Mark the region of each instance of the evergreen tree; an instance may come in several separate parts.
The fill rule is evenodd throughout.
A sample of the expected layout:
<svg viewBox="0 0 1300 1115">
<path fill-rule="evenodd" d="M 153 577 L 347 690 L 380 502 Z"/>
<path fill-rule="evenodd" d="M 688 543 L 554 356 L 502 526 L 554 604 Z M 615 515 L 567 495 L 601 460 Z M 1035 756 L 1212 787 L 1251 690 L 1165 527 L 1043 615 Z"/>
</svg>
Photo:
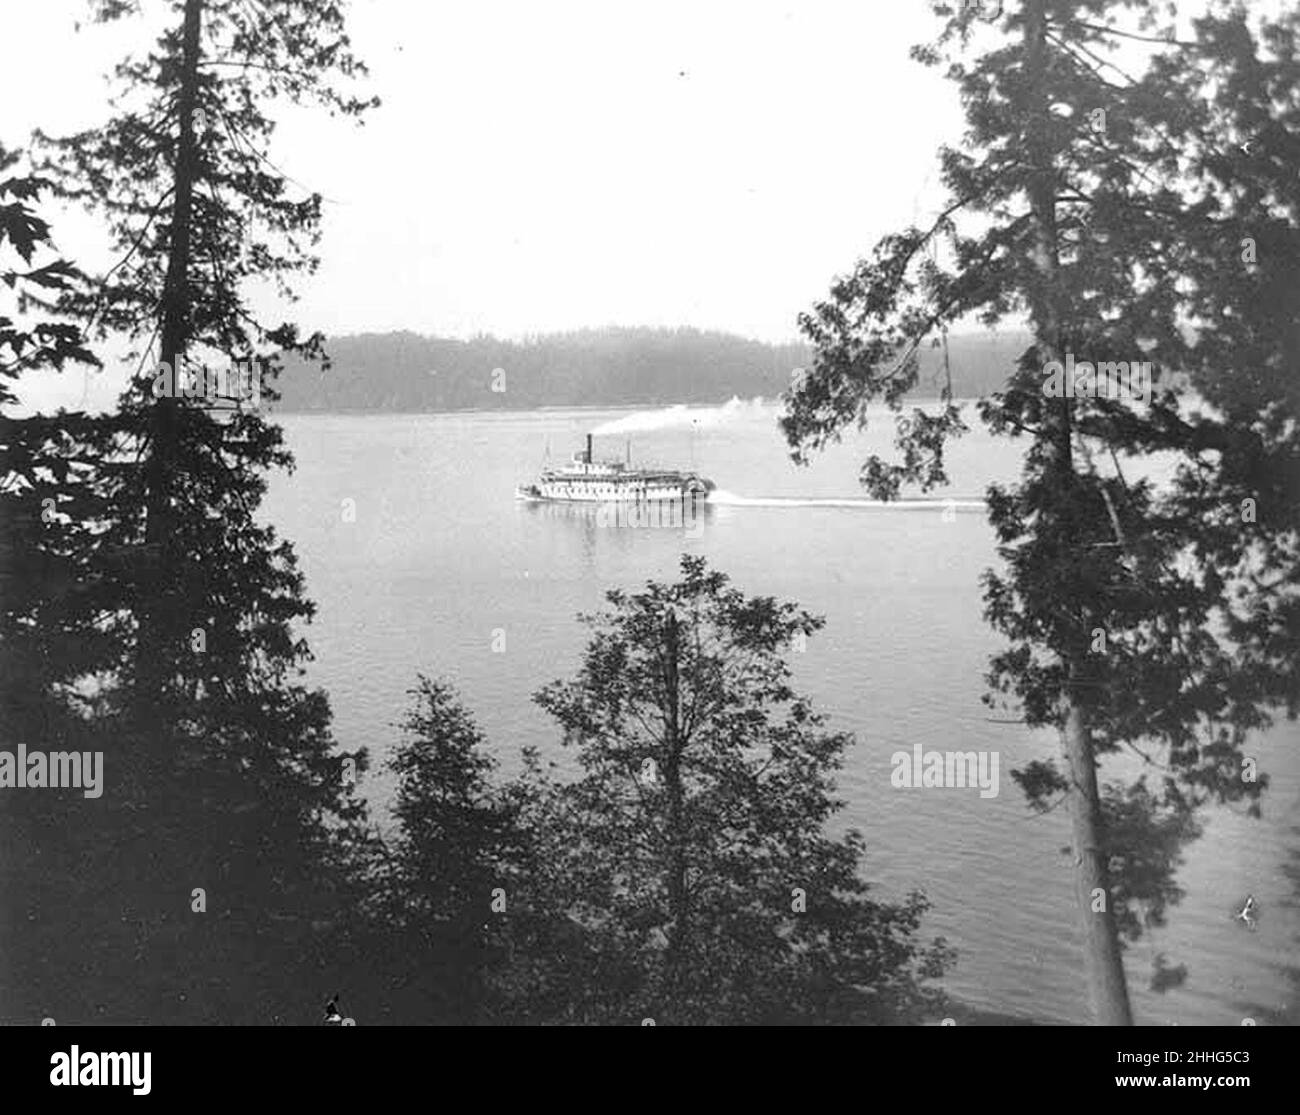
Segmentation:
<svg viewBox="0 0 1300 1115">
<path fill-rule="evenodd" d="M 421 676 L 411 695 L 414 701 L 403 723 L 403 741 L 388 765 L 398 778 L 394 810 L 398 831 L 386 842 L 376 875 L 376 887 L 368 908 L 375 921 L 374 935 L 395 967 L 381 982 L 390 988 L 387 1006 L 399 1021 L 420 1023 L 485 1021 L 504 1008 L 491 1000 L 491 966 L 500 959 L 515 865 L 525 853 L 511 796 L 491 784 L 490 775 L 496 764 L 486 752 L 484 736 L 448 684 Z"/>
<path fill-rule="evenodd" d="M 280 432 L 263 414 L 282 352 L 320 356 L 320 338 L 257 320 L 246 300 L 251 282 L 269 279 L 288 295 L 294 275 L 314 269 L 322 199 L 300 194 L 267 157 L 274 101 L 312 103 L 355 117 L 370 104 L 335 87 L 365 73 L 350 51 L 340 4 L 325 0 L 176 0 L 173 23 L 148 53 L 118 66 L 113 114 L 103 127 L 60 139 L 39 135 L 40 171 L 60 196 L 103 216 L 119 258 L 108 274 L 58 291 L 50 304 L 61 319 L 131 339 L 136 370 L 116 412 L 89 430 L 85 470 L 59 477 L 59 502 L 76 529 L 39 537 L 44 552 L 66 537 L 81 581 L 60 618 L 94 650 L 60 663 L 57 673 L 84 682 L 91 666 L 106 760 L 106 795 L 70 848 L 59 916 L 102 936 L 87 949 L 96 969 L 87 984 L 111 997 L 116 1018 L 134 1021 L 262 1021 L 312 1018 L 336 982 L 330 969 L 347 942 L 341 911 L 352 909 L 344 871 L 356 853 L 363 806 L 351 796 L 348 777 L 365 768 L 364 755 L 336 755 L 325 697 L 301 681 L 308 650 L 297 628 L 313 614 L 292 549 L 256 517 L 269 469 L 292 465 Z M 134 16 L 134 3 L 95 0 L 97 20 Z M 58 997 L 32 965 L 30 994 L 44 1002 Z M 46 862 L 38 886 L 54 886 L 61 869 Z M 61 415 L 51 420 L 59 438 L 78 427 Z M 221 381 L 192 372 L 227 372 L 224 391 L 203 390 Z M 242 365 L 249 377 L 241 391 L 228 372 Z"/>
<path fill-rule="evenodd" d="M 1239 380 L 1270 368 L 1294 374 L 1295 303 L 1272 302 L 1282 323 L 1261 328 L 1258 313 L 1221 335 L 1218 329 L 1252 294 L 1233 238 L 1244 223 L 1267 225 L 1274 260 L 1294 261 L 1295 212 L 1278 205 L 1250 217 L 1241 207 L 1264 197 L 1290 196 L 1278 159 L 1295 175 L 1294 140 L 1269 128 L 1267 165 L 1227 170 L 1252 125 L 1295 112 L 1293 16 L 1255 36 L 1241 12 L 1197 23 L 1193 41 L 1178 41 L 1168 6 L 1144 0 L 1023 0 L 998 6 L 933 4 L 945 23 L 936 44 L 915 50 L 926 64 L 946 63 L 966 107 L 968 131 L 963 148 L 941 151 L 950 204 L 932 225 L 885 238 L 800 324 L 816 351 L 814 368 L 789 391 L 782 427 L 799 460 L 828 443 L 880 396 L 898 413 L 900 463 L 868 460 L 862 480 L 877 496 L 891 499 L 906 482 L 928 489 L 946 481 L 944 444 L 966 428 L 949 389 L 938 412 L 901 411 L 916 377 L 915 349 L 970 314 L 989 324 L 1024 314 L 1033 324 L 1033 344 L 979 413 L 993 433 L 1029 441 L 1021 484 L 988 492 L 1004 570 L 986 574 L 986 616 L 1012 645 L 992 661 L 990 687 L 1022 709 L 1026 723 L 1060 730 L 1064 763 L 1037 760 L 1015 775 L 1037 809 L 1064 797 L 1072 819 L 1074 872 L 1094 1018 L 1110 1025 L 1131 1022 L 1120 939 L 1163 917 L 1182 843 L 1196 833 L 1195 810 L 1207 800 L 1256 802 L 1267 778 L 1251 778 L 1241 750 L 1247 731 L 1267 724 L 1272 708 L 1295 704 L 1294 663 L 1273 674 L 1296 644 L 1294 497 L 1265 475 L 1264 461 L 1295 463 L 1295 414 L 1278 395 L 1257 419 L 1195 412 L 1168 373 L 1184 375 L 1209 398 L 1240 397 Z M 1149 401 L 1101 395 L 1093 377 L 1074 395 L 1049 390 L 1051 368 L 1068 360 L 1090 363 L 1152 361 L 1157 381 Z M 1135 749 L 1164 774 L 1104 793 L 1098 786 L 1098 761 L 1122 748 Z M 1132 475 L 1132 458 L 1175 453 L 1184 461 L 1167 489 Z M 1144 47 L 1153 61 L 1138 78 L 1109 59 L 1117 42 Z M 1246 495 L 1268 505 L 1275 525 L 1259 530 L 1240 514 Z M 1232 570 L 1271 568 L 1268 601 Z M 1226 336 L 1253 344 L 1217 367 Z M 968 63 L 961 55 L 988 34 L 997 44 Z"/>
<path fill-rule="evenodd" d="M 1246 9 L 1222 2 L 1195 23 L 1197 49 L 1165 53 L 1154 62 L 1180 102 L 1195 108 L 1198 123 L 1186 156 L 1185 192 L 1213 216 L 1189 228 L 1190 319 L 1196 328 L 1189 363 L 1198 392 L 1222 416 L 1219 422 L 1198 424 L 1199 456 L 1216 458 L 1212 485 L 1199 467 L 1179 477 L 1180 513 L 1203 525 L 1197 542 L 1204 565 L 1218 569 L 1230 584 L 1231 606 L 1223 611 L 1227 632 L 1248 668 L 1234 668 L 1224 682 L 1237 688 L 1240 716 L 1258 716 L 1263 704 L 1285 707 L 1294 717 L 1300 697 L 1300 474 L 1300 375 L 1300 171 L 1300 12 L 1291 9 L 1254 27 Z"/>
<path fill-rule="evenodd" d="M 923 985 L 952 959 L 941 939 L 923 947 L 915 935 L 927 902 L 914 892 L 900 906 L 874 901 L 858 872 L 866 843 L 857 831 L 835 840 L 823 830 L 841 804 L 833 795 L 833 777 L 851 737 L 824 730 L 824 718 L 791 688 L 782 650 L 819 629 L 821 620 L 770 598 L 746 598 L 700 559 L 684 556 L 677 584 L 649 583 L 642 593 L 608 592 L 609 612 L 586 618 L 594 631 L 577 678 L 543 688 L 536 700 L 564 727 L 566 743 L 577 748 L 582 774 L 574 783 L 550 783 L 542 876 L 533 884 L 582 932 L 592 970 L 585 1000 L 575 1012 L 588 1020 L 670 1023 L 777 1023 L 912 1019 L 938 1001 Z"/>
</svg>

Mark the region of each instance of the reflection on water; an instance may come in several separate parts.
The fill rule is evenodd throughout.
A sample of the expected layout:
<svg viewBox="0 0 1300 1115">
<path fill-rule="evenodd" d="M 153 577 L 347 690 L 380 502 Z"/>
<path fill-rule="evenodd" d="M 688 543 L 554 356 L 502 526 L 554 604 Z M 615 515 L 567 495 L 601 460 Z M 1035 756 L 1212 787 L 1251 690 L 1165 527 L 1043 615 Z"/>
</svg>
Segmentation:
<svg viewBox="0 0 1300 1115">
<path fill-rule="evenodd" d="M 649 503 L 621 502 L 599 503 L 575 502 L 521 501 L 517 504 L 522 513 L 538 517 L 560 529 L 572 530 L 581 538 L 585 559 L 595 553 L 597 534 L 608 535 L 608 545 L 628 551 L 638 545 L 635 533 L 649 531 L 667 532 L 677 538 L 678 545 L 701 538 L 707 518 L 714 509 L 704 500 L 660 501 Z"/>
</svg>

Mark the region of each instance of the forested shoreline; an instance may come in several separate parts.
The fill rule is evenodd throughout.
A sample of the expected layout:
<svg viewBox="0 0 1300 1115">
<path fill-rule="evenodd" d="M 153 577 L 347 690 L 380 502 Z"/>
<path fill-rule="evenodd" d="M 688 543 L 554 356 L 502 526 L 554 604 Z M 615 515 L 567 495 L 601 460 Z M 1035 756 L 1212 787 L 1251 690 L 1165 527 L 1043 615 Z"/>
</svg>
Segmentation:
<svg viewBox="0 0 1300 1115">
<path fill-rule="evenodd" d="M 734 397 L 776 399 L 790 387 L 799 369 L 811 364 L 812 352 L 805 344 L 770 344 L 722 333 L 689 329 L 611 328 L 545 336 L 517 342 L 485 337 L 466 340 L 422 336 L 407 332 L 329 338 L 330 367 L 287 358 L 280 382 L 279 413 L 435 412 L 461 410 L 523 410 L 541 407 L 599 406 L 611 407 L 725 403 Z M 958 398 L 977 398 L 996 390 L 1005 377 L 1005 368 L 1025 343 L 1025 334 L 1013 332 L 997 335 L 952 335 L 947 342 L 953 388 Z M 920 352 L 921 373 L 910 397 L 934 400 L 942 389 L 943 349 L 927 347 Z"/>
</svg>

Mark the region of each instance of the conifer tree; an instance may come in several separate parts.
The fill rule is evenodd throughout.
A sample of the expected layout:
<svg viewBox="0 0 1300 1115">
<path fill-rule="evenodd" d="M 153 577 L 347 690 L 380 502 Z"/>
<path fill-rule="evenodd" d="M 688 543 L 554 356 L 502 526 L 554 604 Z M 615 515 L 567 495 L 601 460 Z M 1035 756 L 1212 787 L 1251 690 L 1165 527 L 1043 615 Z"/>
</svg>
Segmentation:
<svg viewBox="0 0 1300 1115">
<path fill-rule="evenodd" d="M 301 680 L 308 649 L 300 629 L 313 614 L 291 546 L 257 517 L 268 470 L 292 466 L 279 429 L 265 414 L 282 352 L 320 357 L 321 337 L 303 337 L 292 323 L 261 322 L 249 305 L 250 284 L 266 280 L 290 297 L 294 277 L 314 270 L 322 197 L 299 189 L 274 163 L 268 149 L 275 103 L 316 103 L 332 113 L 356 118 L 373 103 L 345 90 L 366 72 L 350 51 L 341 4 L 328 0 L 179 0 L 167 5 L 174 19 L 150 50 L 117 66 L 111 114 L 103 126 L 64 138 L 37 134 L 38 169 L 59 196 L 103 218 L 116 252 L 111 271 L 58 292 L 51 305 L 62 320 L 132 341 L 133 374 L 115 412 L 95 427 L 90 466 L 64 494 L 64 511 L 75 520 L 80 589 L 65 621 L 97 644 L 97 712 L 110 746 L 100 826 L 75 850 L 77 881 L 102 871 L 93 901 L 81 894 L 65 913 L 105 935 L 91 950 L 103 979 L 132 989 L 130 1002 L 113 1004 L 134 1021 L 262 1021 L 311 1018 L 326 994 L 301 975 L 318 969 L 327 985 L 328 956 L 340 946 L 345 874 L 364 812 L 349 783 L 365 765 L 363 754 L 336 754 L 326 698 Z M 139 6 L 122 0 L 95 0 L 91 8 L 99 22 L 135 17 Z"/>
<path fill-rule="evenodd" d="M 979 413 L 991 432 L 1028 443 L 1021 483 L 989 488 L 989 508 L 1004 568 L 985 574 L 986 617 L 1011 644 L 990 665 L 991 693 L 1019 707 L 1027 724 L 1058 729 L 1063 753 L 1014 773 L 1036 808 L 1067 801 L 1073 830 L 1073 870 L 1094 1020 L 1114 1025 L 1132 1022 L 1120 941 L 1163 919 L 1181 846 L 1197 832 L 1196 808 L 1209 800 L 1257 805 L 1267 777 L 1248 777 L 1242 743 L 1280 707 L 1295 709 L 1295 496 L 1264 462 L 1295 470 L 1294 386 L 1296 306 L 1277 292 L 1242 316 L 1262 284 L 1238 253 L 1243 228 L 1264 228 L 1272 278 L 1295 273 L 1295 194 L 1295 15 L 1255 31 L 1240 10 L 1197 22 L 1191 39 L 1181 39 L 1169 6 L 1145 0 L 1010 0 L 1002 5 L 934 3 L 943 24 L 937 41 L 914 52 L 927 65 L 942 65 L 961 91 L 968 128 L 963 144 L 940 152 L 950 202 L 932 225 L 887 237 L 800 322 L 816 351 L 814 366 L 789 391 L 782 427 L 798 461 L 825 445 L 881 398 L 897 413 L 899 462 L 869 459 L 862 480 L 880 498 L 893 498 L 905 483 L 928 489 L 946 482 L 945 445 L 966 427 L 949 389 L 937 411 L 903 410 L 920 346 L 971 316 L 988 325 L 1028 317 L 1034 342 Z M 1099 788 L 1098 763 L 1123 748 L 1145 756 L 1156 784 Z M 1155 365 L 1149 399 L 1099 391 L 1101 363 Z M 1144 475 L 1142 460 L 1160 452 L 1180 459 L 1173 483 L 1160 488 Z M 1054 390 L 1051 377 L 1077 362 L 1095 371 L 1072 392 Z M 1149 64 L 1136 76 L 1113 58 L 1117 44 L 1145 50 Z M 1189 384 L 1210 401 L 1239 403 L 1220 414 L 1197 411 L 1183 388 Z M 1250 381 L 1268 385 L 1264 412 L 1247 418 Z M 1243 520 L 1245 498 L 1267 508 L 1271 526 Z"/>
<path fill-rule="evenodd" d="M 526 854 L 513 796 L 492 783 L 491 774 L 496 764 L 488 754 L 482 732 L 448 683 L 421 676 L 410 694 L 413 702 L 402 724 L 402 742 L 388 766 L 398 777 L 394 808 L 396 830 L 384 845 L 367 911 L 375 921 L 374 938 L 394 963 L 384 982 L 394 986 L 388 998 L 399 1020 L 428 1023 L 488 1021 L 511 1007 L 493 999 L 493 966 L 499 963 L 516 868 Z"/>
<path fill-rule="evenodd" d="M 594 631 L 576 678 L 547 686 L 535 699 L 558 720 L 583 772 L 577 781 L 550 785 L 540 890 L 580 929 L 591 955 L 586 1017 L 610 1021 L 652 1018 L 659 1024 L 891 1021 L 915 1019 L 938 1002 L 926 984 L 954 959 L 941 938 L 926 946 L 915 936 L 928 903 L 916 892 L 897 905 L 873 899 L 859 873 L 866 843 L 856 830 L 837 840 L 823 830 L 840 806 L 832 779 L 852 738 L 824 728 L 824 717 L 792 689 L 782 651 L 818 630 L 822 621 L 785 602 L 743 595 L 700 559 L 684 555 L 676 584 L 648 583 L 643 593 L 608 592 L 609 611 L 586 619 Z"/>
</svg>

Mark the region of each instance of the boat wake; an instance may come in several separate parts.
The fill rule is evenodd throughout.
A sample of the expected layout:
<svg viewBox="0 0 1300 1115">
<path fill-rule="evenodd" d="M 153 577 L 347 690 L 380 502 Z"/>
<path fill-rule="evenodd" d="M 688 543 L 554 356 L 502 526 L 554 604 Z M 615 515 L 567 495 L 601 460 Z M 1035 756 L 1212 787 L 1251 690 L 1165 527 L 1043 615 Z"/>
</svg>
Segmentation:
<svg viewBox="0 0 1300 1115">
<path fill-rule="evenodd" d="M 613 435 L 668 430 L 690 430 L 713 429 L 731 425 L 739 419 L 765 417 L 769 413 L 763 399 L 759 397 L 748 401 L 735 397 L 721 406 L 702 407 L 679 404 L 653 411 L 640 411 L 599 425 L 591 432 L 598 437 Z"/>
<path fill-rule="evenodd" d="M 828 507 L 880 511 L 955 510 L 959 512 L 985 511 L 984 500 L 934 498 L 906 499 L 882 501 L 861 497 L 748 497 L 722 490 L 714 490 L 709 497 L 709 503 L 715 506 L 734 507 L 789 508 Z"/>
</svg>

